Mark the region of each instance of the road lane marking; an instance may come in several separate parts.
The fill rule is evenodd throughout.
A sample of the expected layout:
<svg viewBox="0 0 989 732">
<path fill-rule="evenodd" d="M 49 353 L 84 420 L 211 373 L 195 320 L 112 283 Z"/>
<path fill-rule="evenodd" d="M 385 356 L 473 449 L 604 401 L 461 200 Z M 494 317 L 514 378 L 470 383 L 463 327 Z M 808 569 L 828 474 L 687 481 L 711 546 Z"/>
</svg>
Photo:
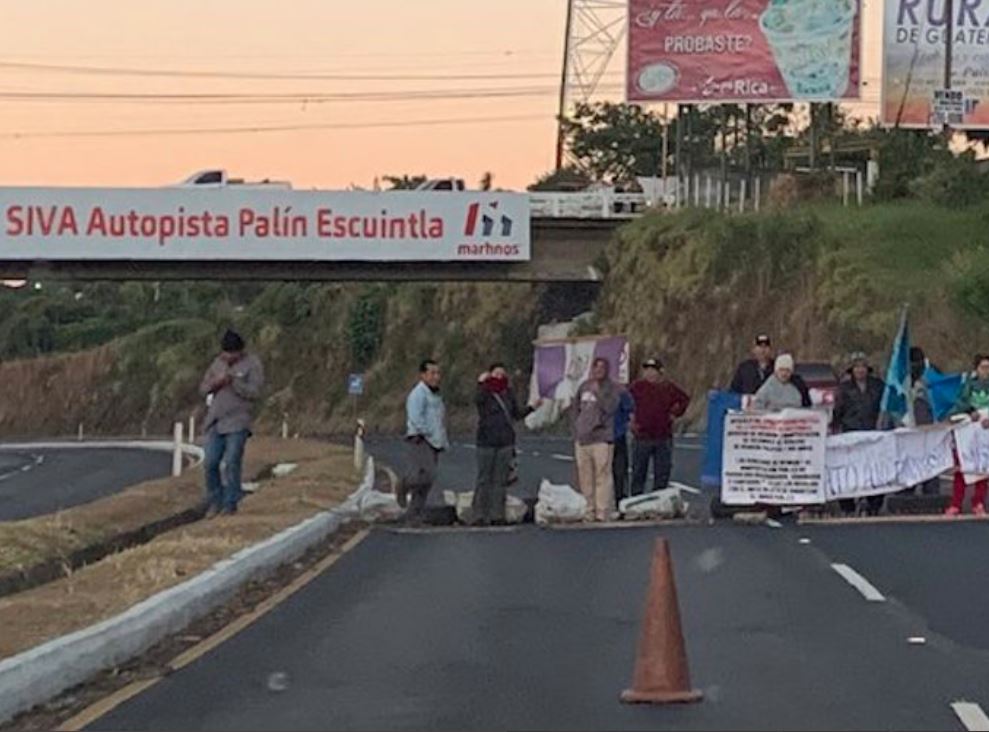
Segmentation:
<svg viewBox="0 0 989 732">
<path fill-rule="evenodd" d="M 277 607 L 317 578 L 363 541 L 370 533 L 368 529 L 363 529 L 352 537 L 337 550 L 318 562 L 288 585 L 258 605 L 249 613 L 241 616 L 217 632 L 181 653 L 166 664 L 164 674 L 131 683 L 93 704 L 60 725 L 57 729 L 61 732 L 76 732 L 89 726 L 121 705 L 157 684 L 169 673 L 176 672 L 200 658 L 245 629 Z"/>
<path fill-rule="evenodd" d="M 870 602 L 885 602 L 885 597 L 865 578 L 848 565 L 835 563 L 831 565 L 832 569 L 863 595 L 866 600 Z"/>
<path fill-rule="evenodd" d="M 701 490 L 677 481 L 672 481 L 668 484 L 672 487 L 677 488 L 682 491 L 697 495 L 701 495 Z"/>
<path fill-rule="evenodd" d="M 561 454 L 554 454 L 550 456 L 556 460 L 570 462 L 574 462 L 575 458 L 573 456 Z"/>
<path fill-rule="evenodd" d="M 967 730 L 971 732 L 989 732 L 989 718 L 978 704 L 974 703 L 960 701 L 951 704 L 952 709 L 958 717 Z"/>
</svg>

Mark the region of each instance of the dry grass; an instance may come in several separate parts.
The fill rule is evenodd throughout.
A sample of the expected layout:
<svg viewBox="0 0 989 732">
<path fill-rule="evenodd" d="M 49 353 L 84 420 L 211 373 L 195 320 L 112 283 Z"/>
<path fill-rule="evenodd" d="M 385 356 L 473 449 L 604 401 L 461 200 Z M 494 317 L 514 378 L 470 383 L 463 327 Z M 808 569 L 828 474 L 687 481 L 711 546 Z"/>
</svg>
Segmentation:
<svg viewBox="0 0 989 732">
<path fill-rule="evenodd" d="M 259 492 L 245 500 L 238 516 L 198 522 L 164 534 L 145 545 L 119 553 L 44 586 L 0 599 L 0 658 L 13 655 L 52 638 L 86 627 L 119 613 L 138 602 L 187 579 L 219 561 L 320 511 L 318 506 L 336 505 L 351 492 L 356 482 L 350 452 L 342 448 L 314 442 L 260 440 L 249 445 L 246 465 L 252 473 L 277 462 L 298 462 L 299 468 L 288 477 L 264 481 Z M 170 494 L 171 507 L 181 509 L 201 496 L 201 477 L 193 474 L 175 481 L 155 481 L 101 502 L 92 505 L 82 518 L 82 509 L 67 512 L 59 518 L 22 522 L 5 527 L 5 557 L 51 556 L 88 535 L 111 535 L 119 526 L 94 524 L 97 517 L 125 519 L 133 527 L 149 519 L 147 505 L 141 506 L 141 500 L 155 497 L 155 487 Z M 85 531 L 72 533 L 73 540 L 64 539 L 66 525 L 86 526 Z M 141 509 L 135 515 L 126 513 L 124 506 Z M 155 511 L 167 505 L 158 495 Z M 62 521 L 62 537 L 56 530 L 57 521 Z"/>
</svg>

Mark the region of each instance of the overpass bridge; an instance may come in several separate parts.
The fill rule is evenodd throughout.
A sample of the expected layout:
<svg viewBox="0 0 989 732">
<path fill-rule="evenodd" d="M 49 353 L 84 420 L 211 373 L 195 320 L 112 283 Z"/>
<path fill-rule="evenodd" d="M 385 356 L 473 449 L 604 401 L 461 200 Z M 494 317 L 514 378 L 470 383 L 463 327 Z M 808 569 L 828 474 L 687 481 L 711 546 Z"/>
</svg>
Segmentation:
<svg viewBox="0 0 989 732">
<path fill-rule="evenodd" d="M 86 238 L 84 205 L 94 206 L 91 200 L 99 189 L 0 189 L 0 279 L 156 280 L 445 281 L 564 282 L 600 281 L 600 258 L 618 227 L 647 208 L 643 194 L 618 194 L 609 192 L 510 194 L 523 209 L 528 236 L 523 236 L 525 256 L 511 259 L 454 259 L 441 255 L 417 260 L 404 249 L 391 258 L 338 255 L 331 259 L 321 259 L 302 254 L 284 258 L 271 251 L 285 251 L 275 244 L 247 239 L 230 242 L 222 251 L 186 256 L 167 245 L 159 230 L 159 248 L 152 247 L 154 235 L 147 242 L 131 239 L 143 248 L 138 256 L 130 256 L 123 240 L 104 245 Z M 204 192 L 182 192 L 183 197 L 169 203 L 173 210 L 187 212 Z M 58 197 L 76 202 L 68 231 L 58 231 L 66 210 L 52 203 Z M 297 192 L 243 191 L 241 195 L 274 197 L 281 202 Z M 430 193 L 431 201 L 442 204 L 476 194 Z M 375 209 L 398 200 L 387 194 L 376 194 Z M 497 239 L 497 216 L 488 231 Z M 123 189 L 103 189 L 119 198 Z M 251 256 L 242 256 L 242 251 L 254 246 Z M 228 192 L 214 192 L 206 195 L 230 196 Z M 18 198 L 16 190 L 32 192 Z M 24 205 L 21 199 L 42 202 Z M 139 189 L 152 192 L 172 189 Z M 77 192 L 69 196 L 60 190 Z"/>
</svg>

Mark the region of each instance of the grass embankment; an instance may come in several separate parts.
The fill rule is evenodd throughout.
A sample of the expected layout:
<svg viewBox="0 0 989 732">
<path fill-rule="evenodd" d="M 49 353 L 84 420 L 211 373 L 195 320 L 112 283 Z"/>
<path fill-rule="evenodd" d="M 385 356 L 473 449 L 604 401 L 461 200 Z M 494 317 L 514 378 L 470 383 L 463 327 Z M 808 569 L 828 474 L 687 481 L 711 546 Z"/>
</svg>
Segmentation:
<svg viewBox="0 0 989 732">
<path fill-rule="evenodd" d="M 912 338 L 944 369 L 965 369 L 974 350 L 989 347 L 989 330 L 983 317 L 989 314 L 989 209 L 952 210 L 914 203 L 850 208 L 819 206 L 739 216 L 722 216 L 696 210 L 673 216 L 650 216 L 626 226 L 607 251 L 608 276 L 596 310 L 598 329 L 629 334 L 635 358 L 656 352 L 668 362 L 670 373 L 699 397 L 709 388 L 726 384 L 735 363 L 747 353 L 756 332 L 772 333 L 779 347 L 794 351 L 799 360 L 826 360 L 841 368 L 851 351 L 865 351 L 883 368 L 903 303 L 910 305 Z M 690 416 L 700 417 L 704 400 L 696 398 Z"/>
<path fill-rule="evenodd" d="M 317 442 L 268 440 L 251 441 L 246 456 L 246 475 L 256 474 L 279 462 L 298 462 L 299 468 L 287 477 L 263 481 L 258 493 L 247 498 L 237 516 L 198 522 L 170 531 L 139 547 L 120 552 L 35 589 L 0 598 L 0 657 L 10 656 L 49 639 L 97 623 L 208 568 L 212 564 L 342 501 L 357 486 L 350 450 Z M 180 478 L 146 483 L 109 498 L 53 516 L 0 525 L 0 569 L 23 567 L 69 554 L 89 544 L 103 541 L 129 527 L 134 527 L 196 504 L 202 497 L 202 472 L 197 469 Z"/>
</svg>

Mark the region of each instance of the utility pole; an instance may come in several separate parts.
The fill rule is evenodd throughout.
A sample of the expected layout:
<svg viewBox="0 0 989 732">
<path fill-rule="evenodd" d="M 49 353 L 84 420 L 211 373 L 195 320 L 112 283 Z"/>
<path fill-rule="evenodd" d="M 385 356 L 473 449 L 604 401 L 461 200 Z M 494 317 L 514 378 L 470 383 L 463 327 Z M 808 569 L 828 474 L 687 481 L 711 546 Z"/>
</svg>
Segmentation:
<svg viewBox="0 0 989 732">
<path fill-rule="evenodd" d="M 952 87 L 952 70 L 953 32 L 954 25 L 953 20 L 953 9 L 954 5 L 953 0 L 945 0 L 945 57 L 944 80 L 944 89 L 949 92 Z M 946 150 L 950 145 L 952 134 L 950 123 L 950 115 L 945 114 L 944 130 Z"/>
<path fill-rule="evenodd" d="M 572 102 L 587 103 L 591 101 L 614 55 L 624 40 L 627 30 L 627 0 L 565 0 L 567 7 L 564 49 L 559 97 L 556 154 L 556 170 L 563 168 L 566 152 L 566 142 L 563 123 Z"/>
<path fill-rule="evenodd" d="M 567 110 L 567 97 L 570 62 L 571 33 L 573 21 L 573 3 L 568 0 L 567 9 L 564 47 L 562 72 L 559 95 L 558 120 L 556 149 L 555 166 L 556 171 L 561 171 L 563 164 L 565 143 L 564 122 Z"/>
<path fill-rule="evenodd" d="M 682 160 L 683 156 L 683 106 L 677 103 L 676 138 L 675 145 L 676 195 L 676 207 L 679 209 L 682 197 L 681 194 L 684 169 Z"/>
<path fill-rule="evenodd" d="M 669 137 L 669 131 L 670 121 L 668 111 L 668 104 L 663 104 L 663 131 L 661 157 L 660 173 L 662 178 L 662 192 L 664 204 L 668 193 L 667 187 L 668 171 Z"/>
</svg>

